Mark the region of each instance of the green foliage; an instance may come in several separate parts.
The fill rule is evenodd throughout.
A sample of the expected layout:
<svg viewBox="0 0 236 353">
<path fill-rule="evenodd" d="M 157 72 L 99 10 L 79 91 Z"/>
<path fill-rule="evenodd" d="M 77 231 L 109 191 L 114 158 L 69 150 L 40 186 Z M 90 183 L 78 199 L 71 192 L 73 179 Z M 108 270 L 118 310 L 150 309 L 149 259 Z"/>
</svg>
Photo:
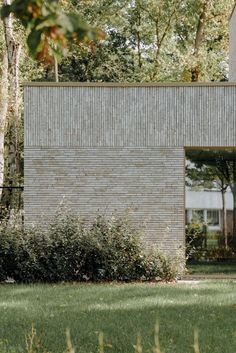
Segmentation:
<svg viewBox="0 0 236 353">
<path fill-rule="evenodd" d="M 200 254 L 201 256 L 201 251 L 203 248 L 204 242 L 206 238 L 207 232 L 207 230 L 206 225 L 197 220 L 193 220 L 193 222 L 189 223 L 186 227 L 185 231 L 186 237 L 186 254 L 187 258 L 194 258 Z"/>
<path fill-rule="evenodd" d="M 192 164 L 187 163 L 186 166 L 185 170 L 186 174 L 186 180 L 185 184 L 193 190 L 201 190 L 204 188 L 208 189 L 212 189 L 217 187 L 220 190 L 224 190 L 228 186 L 225 182 L 224 178 L 220 175 L 216 167 L 212 166 L 202 165 L 203 166 L 198 166 L 192 163 Z"/>
<path fill-rule="evenodd" d="M 80 46 L 72 45 L 70 47 L 70 51 L 66 58 L 63 59 L 59 66 L 59 77 L 66 81 L 78 81 L 85 82 L 83 81 L 100 82 L 117 82 L 132 81 L 134 72 L 135 65 L 132 51 L 127 42 L 127 38 L 114 30 L 107 30 L 107 35 L 106 40 L 94 42 L 90 47 L 82 44 Z"/>
<path fill-rule="evenodd" d="M 236 149 L 232 148 L 218 150 L 206 149 L 186 149 L 186 156 L 193 164 L 194 162 L 194 167 L 190 166 L 187 167 L 187 176 L 194 181 L 199 182 L 202 180 L 202 184 L 208 180 L 210 182 L 219 180 L 224 182 L 222 187 L 223 189 L 224 184 L 231 186 L 231 190 L 233 193 L 234 183 L 234 178 L 236 178 L 234 174 L 236 159 Z"/>
<path fill-rule="evenodd" d="M 227 261 L 235 261 L 236 257 L 236 253 L 235 249 L 231 248 L 232 247 L 225 248 L 225 246 L 220 246 L 220 247 L 209 249 L 206 250 L 204 254 L 204 259 L 210 261 L 220 261 L 218 262 Z"/>
<path fill-rule="evenodd" d="M 108 220 L 103 216 L 98 215 L 90 226 L 75 216 L 63 210 L 59 212 L 46 229 L 38 227 L 24 229 L 19 225 L 2 222 L 0 226 L 0 279 L 4 280 L 9 277 L 22 282 L 37 282 L 78 281 L 89 280 L 93 281 L 108 280 L 117 280 L 128 281 L 141 279 L 145 280 L 156 279 L 169 281 L 175 279 L 178 274 L 177 257 L 172 259 L 170 256 L 164 255 L 158 250 L 147 256 L 144 252 L 139 231 L 133 226 L 128 218 L 115 216 Z"/>
<path fill-rule="evenodd" d="M 198 181 L 201 177 L 201 171 L 203 170 L 203 176 L 202 184 L 209 174 L 210 180 L 215 180 L 215 181 L 219 186 L 223 195 L 226 192 L 228 185 L 232 193 L 235 206 L 236 192 L 236 150 L 233 148 L 227 148 L 225 149 L 216 150 L 208 149 L 190 149 L 186 150 L 186 156 L 191 162 L 195 164 L 195 168 L 187 168 L 187 175 L 194 181 Z M 235 248 L 236 248 L 236 208 L 234 205 L 233 212 L 233 236 L 232 241 Z M 205 174 L 206 170 L 208 172 Z"/>
<path fill-rule="evenodd" d="M 227 80 L 228 19 L 232 10 L 233 0 L 208 2 L 191 0 L 180 1 L 170 0 L 158 0 L 158 7 L 156 0 L 140 0 L 136 1 L 124 0 L 105 1 L 101 0 L 82 0 L 80 1 L 66 1 L 68 9 L 79 12 L 89 23 L 93 23 L 107 32 L 113 31 L 123 38 L 129 49 L 129 54 L 120 47 L 120 53 L 124 61 L 130 62 L 127 57 L 132 56 L 133 66 L 128 70 L 123 72 L 123 80 L 136 82 L 163 81 L 192 81 L 192 71 L 198 71 L 198 81 L 212 81 Z M 119 81 L 119 77 L 114 77 L 113 70 L 109 70 L 109 63 L 117 56 L 112 49 L 106 58 L 106 62 L 96 63 L 104 75 L 111 73 L 110 79 Z M 205 13 L 204 30 L 196 55 L 195 43 L 203 11 Z M 88 65 L 86 74 L 93 77 L 93 65 Z M 113 47 L 113 38 L 108 35 L 106 41 Z M 77 50 L 77 57 L 80 57 L 80 50 Z M 119 67 L 119 61 L 114 65 Z M 101 54 L 100 48 L 96 53 Z"/>
<path fill-rule="evenodd" d="M 94 40 L 105 35 L 96 28 L 88 25 L 77 13 L 65 13 L 61 8 L 57 0 L 44 1 L 42 0 L 14 0 L 11 5 L 4 5 L 1 10 L 1 15 L 2 19 L 7 18 L 12 12 L 19 20 L 28 32 L 27 43 L 31 54 L 34 58 L 48 62 L 53 62 L 53 56 L 61 56 L 68 45 L 68 42 L 77 42 Z"/>
<path fill-rule="evenodd" d="M 147 255 L 146 260 L 146 276 L 149 280 L 158 279 L 169 282 L 169 281 L 173 281 L 180 277 L 184 274 L 185 270 L 185 252 L 181 248 L 177 250 L 175 254 L 171 254 L 165 253 L 161 251 L 158 248 L 153 250 L 151 253 Z"/>
<path fill-rule="evenodd" d="M 42 267 L 44 271 L 42 275 L 37 278 L 37 280 L 52 281 L 58 281 L 65 280 L 69 281 L 73 280 L 80 279 L 80 275 L 82 259 L 81 257 L 83 249 L 83 238 L 86 237 L 86 233 L 83 221 L 67 212 L 59 212 L 49 225 L 47 230 L 43 232 L 47 236 L 46 243 L 47 247 L 43 252 L 42 265 L 46 265 Z"/>
<path fill-rule="evenodd" d="M 139 233 L 137 229 L 133 227 L 129 219 L 125 217 L 113 217 L 108 221 L 102 216 L 97 216 L 88 232 L 87 238 L 83 238 L 87 240 L 83 250 L 86 254 L 84 264 L 84 271 L 85 275 L 94 280 L 98 279 L 119 280 L 128 280 L 140 278 L 143 274 L 143 257 L 144 257 Z"/>
<path fill-rule="evenodd" d="M 8 277 L 12 277 L 12 273 L 13 275 L 17 271 L 18 259 L 18 255 L 20 251 L 19 247 L 20 247 L 21 242 L 20 238 L 22 233 L 22 228 L 18 228 L 18 226 L 11 226 L 6 223 L 8 222 L 3 222 L 0 226 L 0 281 L 4 280 Z"/>
<path fill-rule="evenodd" d="M 51 223 L 48 230 L 42 229 L 32 228 L 25 230 L 20 226 L 16 224 L 10 224 L 6 222 L 2 222 L 0 229 L 0 249 L 1 279 L 3 280 L 9 277 L 14 278 L 15 280 L 28 282 L 33 281 L 43 281 L 70 280 L 74 279 L 77 268 L 75 261 L 78 257 L 76 250 L 77 243 L 75 238 L 77 234 L 80 223 L 76 223 L 72 217 L 66 216 L 64 217 L 58 216 L 56 221 Z"/>
</svg>

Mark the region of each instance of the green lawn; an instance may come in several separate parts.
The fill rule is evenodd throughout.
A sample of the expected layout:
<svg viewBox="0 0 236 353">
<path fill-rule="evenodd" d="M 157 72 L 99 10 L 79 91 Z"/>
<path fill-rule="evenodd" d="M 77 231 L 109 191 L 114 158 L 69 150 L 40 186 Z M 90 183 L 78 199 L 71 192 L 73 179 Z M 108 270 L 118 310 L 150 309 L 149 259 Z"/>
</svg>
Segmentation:
<svg viewBox="0 0 236 353">
<path fill-rule="evenodd" d="M 193 352 L 193 334 L 194 328 L 198 328 L 200 337 L 201 352 L 208 353 L 236 353 L 236 282 L 218 282 L 206 281 L 201 283 L 191 284 L 110 284 L 103 285 L 85 284 L 35 285 L 1 285 L 0 292 L 0 352 L 6 352 L 3 348 L 3 341 L 7 338 L 9 347 L 8 352 L 25 352 L 25 335 L 30 331 L 32 323 L 37 330 L 40 339 L 49 351 L 55 353 L 63 352 L 65 348 L 65 330 L 69 327 L 77 353 L 97 353 L 97 331 L 103 331 L 107 342 L 112 344 L 112 348 L 107 348 L 105 352 L 134 352 L 133 345 L 136 341 L 137 334 L 141 333 L 143 345 L 143 352 L 152 352 L 154 325 L 158 319 L 160 326 L 160 337 L 162 349 L 166 353 L 184 353 Z"/>
<path fill-rule="evenodd" d="M 223 274 L 236 276 L 236 263 L 227 263 L 222 262 L 222 263 L 194 263 L 187 264 L 187 269 L 189 274 L 196 275 L 208 275 Z"/>
<path fill-rule="evenodd" d="M 217 248 L 218 246 L 218 240 L 214 238 L 210 238 L 208 239 L 207 240 L 207 247 L 208 249 L 213 248 Z"/>
</svg>

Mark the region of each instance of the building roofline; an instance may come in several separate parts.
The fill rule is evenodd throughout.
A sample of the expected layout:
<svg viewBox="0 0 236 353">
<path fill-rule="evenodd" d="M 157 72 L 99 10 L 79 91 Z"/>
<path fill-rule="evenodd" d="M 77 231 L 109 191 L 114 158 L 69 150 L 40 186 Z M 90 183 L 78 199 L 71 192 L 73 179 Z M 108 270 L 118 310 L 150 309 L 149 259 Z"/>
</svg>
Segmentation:
<svg viewBox="0 0 236 353">
<path fill-rule="evenodd" d="M 54 82 L 28 82 L 22 83 L 22 87 L 112 87 L 119 87 L 123 88 L 128 87 L 166 87 L 225 87 L 236 86 L 236 81 L 226 81 L 224 82 L 198 82 L 194 83 L 190 82 L 173 82 L 141 83 L 124 83 L 102 82 L 58 82 L 60 83 Z"/>
</svg>

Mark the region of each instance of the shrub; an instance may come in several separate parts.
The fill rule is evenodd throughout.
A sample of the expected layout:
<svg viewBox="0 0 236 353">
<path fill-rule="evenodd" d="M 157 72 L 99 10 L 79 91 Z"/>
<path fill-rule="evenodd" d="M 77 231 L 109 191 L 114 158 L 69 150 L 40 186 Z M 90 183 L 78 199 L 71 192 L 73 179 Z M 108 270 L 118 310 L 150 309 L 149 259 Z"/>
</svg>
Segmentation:
<svg viewBox="0 0 236 353">
<path fill-rule="evenodd" d="M 109 219 L 99 215 L 94 219 L 93 223 L 89 226 L 82 220 L 64 210 L 58 212 L 47 228 L 33 227 L 24 229 L 20 225 L 3 222 L 0 226 L 0 280 L 5 280 L 8 276 L 22 282 L 33 282 L 42 281 L 46 282 L 90 280 L 94 281 L 107 280 L 120 280 L 124 281 L 156 278 L 169 281 L 177 277 L 177 257 L 173 258 L 157 250 L 148 255 L 143 252 L 143 246 L 140 231 L 134 227 L 128 217 L 119 217 L 115 215 Z"/>
<path fill-rule="evenodd" d="M 84 238 L 87 238 L 86 230 L 84 222 L 77 217 L 69 213 L 64 211 L 64 212 L 59 211 L 49 224 L 46 230 L 39 227 L 31 228 L 24 232 L 24 259 L 22 261 L 20 275 L 19 279 L 23 281 L 45 281 L 49 282 L 66 281 L 72 281 L 81 279 L 83 274 L 81 272 L 83 260 L 83 247 L 85 242 Z"/>
<path fill-rule="evenodd" d="M 73 215 L 67 212 L 59 212 L 50 224 L 47 231 L 49 248 L 47 256 L 44 259 L 50 274 L 50 281 L 56 281 L 60 280 L 67 281 L 75 280 L 79 279 L 82 266 L 82 260 L 84 238 L 86 235 L 86 231 L 84 221 Z"/>
<path fill-rule="evenodd" d="M 226 261 L 235 261 L 236 257 L 236 253 L 234 249 L 230 248 L 231 247 L 226 248 L 223 246 L 219 246 L 221 247 L 209 249 L 205 252 L 205 256 L 204 259 L 210 261 L 221 261 L 219 262 Z"/>
<path fill-rule="evenodd" d="M 202 250 L 203 248 L 204 242 L 206 238 L 207 234 L 207 226 L 202 223 L 197 221 L 189 223 L 186 227 L 185 231 L 186 237 L 186 254 L 187 258 L 193 258 L 194 256 L 198 256 L 198 252 Z"/>
<path fill-rule="evenodd" d="M 5 280 L 8 277 L 21 281 L 33 281 L 44 278 L 43 276 L 42 265 L 40 262 L 41 257 L 47 256 L 47 249 L 49 242 L 46 234 L 35 228 L 24 230 L 23 227 L 16 224 L 9 224 L 5 221 L 0 224 L 0 258 L 1 280 Z"/>
<path fill-rule="evenodd" d="M 157 279 L 164 281 L 171 281 L 175 280 L 183 275 L 185 271 L 185 251 L 179 247 L 175 254 L 169 254 L 159 250 L 158 248 L 153 249 L 151 253 L 147 255 L 146 260 L 146 278 L 150 280 Z"/>
<path fill-rule="evenodd" d="M 18 256 L 20 249 L 21 243 L 22 227 L 15 225 L 9 225 L 4 219 L 0 225 L 0 280 L 2 281 L 7 279 L 7 277 L 15 277 L 16 271 L 18 264 L 19 259 Z"/>
<path fill-rule="evenodd" d="M 80 269 L 80 248 L 84 230 L 83 223 L 77 218 L 67 213 L 59 212 L 51 222 L 47 228 L 37 227 L 33 227 L 24 229 L 16 224 L 12 223 L 3 222 L 0 227 L 0 260 L 1 280 L 5 280 L 8 276 L 16 280 L 25 282 L 46 281 L 51 282 L 67 280 L 68 281 L 77 279 L 77 275 Z"/>
<path fill-rule="evenodd" d="M 110 220 L 106 220 L 104 216 L 98 215 L 87 232 L 87 234 L 83 239 L 83 262 L 82 273 L 88 278 L 95 280 L 99 280 L 103 279 L 110 280 L 126 280 L 137 279 L 141 277 L 143 273 L 143 268 L 142 264 L 143 260 L 143 247 L 138 230 L 133 226 L 127 217 L 121 217 L 113 216 Z"/>
</svg>

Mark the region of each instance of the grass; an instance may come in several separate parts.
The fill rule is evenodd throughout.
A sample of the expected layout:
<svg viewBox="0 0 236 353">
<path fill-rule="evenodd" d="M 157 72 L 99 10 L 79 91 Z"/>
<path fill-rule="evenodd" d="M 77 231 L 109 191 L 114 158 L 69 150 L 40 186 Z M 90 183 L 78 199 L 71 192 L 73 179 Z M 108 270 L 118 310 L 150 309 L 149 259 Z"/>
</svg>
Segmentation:
<svg viewBox="0 0 236 353">
<path fill-rule="evenodd" d="M 208 249 L 217 248 L 218 246 L 218 240 L 213 238 L 209 238 L 208 240 L 207 238 L 207 247 Z"/>
<path fill-rule="evenodd" d="M 187 264 L 187 269 L 189 274 L 196 275 L 214 275 L 219 274 L 232 275 L 236 276 L 236 263 L 225 263 L 221 262 L 223 263 L 193 263 Z"/>
<path fill-rule="evenodd" d="M 33 324 L 37 331 L 37 335 L 40 340 L 39 345 L 53 353 L 59 353 L 65 351 L 65 333 L 68 328 L 77 353 L 97 353 L 98 332 L 103 331 L 105 343 L 112 344 L 112 348 L 106 347 L 105 352 L 118 352 L 123 353 L 134 352 L 134 346 L 137 341 L 137 335 L 140 335 L 143 348 L 143 352 L 151 352 L 154 345 L 154 328 L 157 321 L 160 325 L 160 342 L 162 350 L 166 353 L 184 353 L 193 352 L 193 332 L 196 327 L 199 332 L 199 340 L 201 352 L 208 353 L 236 353 L 236 295 L 234 282 L 218 282 L 206 281 L 195 284 L 70 284 L 48 285 L 1 285 L 0 290 L 0 353 L 4 352 L 4 346 L 7 339 L 9 353 L 25 352 L 25 335 L 30 332 Z"/>
</svg>

